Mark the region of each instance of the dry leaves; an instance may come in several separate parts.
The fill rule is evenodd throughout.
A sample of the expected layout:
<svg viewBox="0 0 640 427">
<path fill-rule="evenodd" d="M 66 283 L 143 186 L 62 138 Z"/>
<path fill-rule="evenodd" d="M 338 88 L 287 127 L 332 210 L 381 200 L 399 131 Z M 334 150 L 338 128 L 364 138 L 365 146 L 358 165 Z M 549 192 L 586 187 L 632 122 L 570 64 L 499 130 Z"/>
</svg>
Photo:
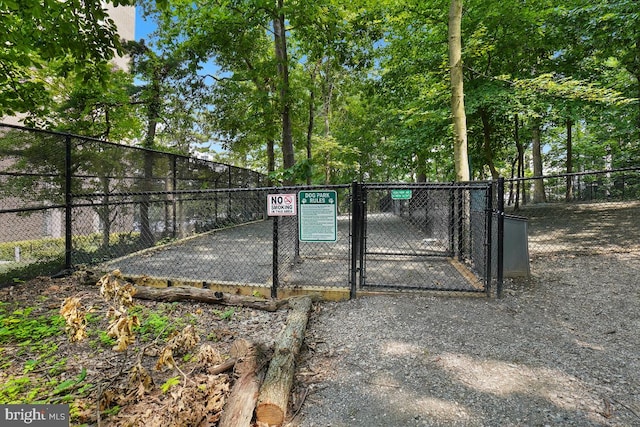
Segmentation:
<svg viewBox="0 0 640 427">
<path fill-rule="evenodd" d="M 133 306 L 133 296 L 135 293 L 135 289 L 133 285 L 125 281 L 119 270 L 114 270 L 113 272 L 105 275 L 96 284 L 100 286 L 100 294 L 105 300 L 119 311 L 123 311 L 127 308 Z"/>
<path fill-rule="evenodd" d="M 160 370 L 164 368 L 174 369 L 176 366 L 174 355 L 178 356 L 185 354 L 192 349 L 199 343 L 200 339 L 193 325 L 188 325 L 180 332 L 172 337 L 165 345 L 160 352 L 160 355 L 156 364 L 155 369 Z"/>
<path fill-rule="evenodd" d="M 64 317 L 66 322 L 66 326 L 65 329 L 69 336 L 70 342 L 77 342 L 82 340 L 87 337 L 86 328 L 86 310 L 81 306 L 80 298 L 76 297 L 67 297 L 64 301 L 60 310 L 60 315 Z"/>
<path fill-rule="evenodd" d="M 110 310 L 107 315 L 110 321 L 107 330 L 107 335 L 112 338 L 116 338 L 116 344 L 112 349 L 119 352 L 125 351 L 129 346 L 135 342 L 135 335 L 133 329 L 134 326 L 140 326 L 140 322 L 137 316 L 133 315 L 128 315 L 126 311 Z"/>
</svg>

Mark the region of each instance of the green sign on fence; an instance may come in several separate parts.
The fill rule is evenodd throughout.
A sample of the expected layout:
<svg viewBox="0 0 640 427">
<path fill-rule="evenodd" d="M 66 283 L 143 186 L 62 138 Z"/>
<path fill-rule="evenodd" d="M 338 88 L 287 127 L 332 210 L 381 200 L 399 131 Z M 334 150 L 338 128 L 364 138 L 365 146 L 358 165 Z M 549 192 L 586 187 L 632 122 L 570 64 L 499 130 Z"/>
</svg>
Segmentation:
<svg viewBox="0 0 640 427">
<path fill-rule="evenodd" d="M 330 190 L 321 190 L 319 191 L 300 191 L 298 196 L 299 210 L 298 208 L 299 224 L 299 240 L 305 242 L 333 242 L 337 241 L 337 195 L 336 191 Z"/>
<path fill-rule="evenodd" d="M 412 198 L 412 190 L 410 189 L 393 189 L 395 190 L 391 190 L 391 196 L 392 200 L 407 200 Z"/>
</svg>

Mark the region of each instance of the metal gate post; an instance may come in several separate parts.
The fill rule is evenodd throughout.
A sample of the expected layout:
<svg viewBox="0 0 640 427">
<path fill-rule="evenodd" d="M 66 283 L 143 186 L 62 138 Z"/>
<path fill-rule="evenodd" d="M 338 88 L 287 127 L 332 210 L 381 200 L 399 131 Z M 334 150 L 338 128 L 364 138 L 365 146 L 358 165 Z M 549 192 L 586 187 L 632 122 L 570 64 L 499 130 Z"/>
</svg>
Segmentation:
<svg viewBox="0 0 640 427">
<path fill-rule="evenodd" d="M 360 286 L 364 286 L 366 279 L 366 262 L 365 258 L 366 248 L 367 222 L 367 192 L 363 184 L 359 184 L 360 206 L 360 231 L 359 256 Z"/>
<path fill-rule="evenodd" d="M 273 220 L 272 247 L 272 279 L 271 294 L 271 298 L 277 298 L 277 289 L 279 284 L 278 269 L 278 242 L 279 238 L 278 233 L 278 220 L 279 216 L 272 216 Z"/>
<path fill-rule="evenodd" d="M 463 260 L 464 250 L 464 207 L 463 202 L 464 194 L 462 188 L 458 188 L 457 191 L 458 200 L 457 201 L 457 229 L 458 233 L 457 240 L 458 245 L 457 252 L 457 256 L 459 260 Z"/>
<path fill-rule="evenodd" d="M 454 258 L 455 250 L 455 190 L 451 189 L 449 192 L 449 246 L 450 256 Z"/>
<path fill-rule="evenodd" d="M 500 177 L 498 180 L 497 187 L 497 215 L 498 213 L 497 247 L 497 297 L 502 298 L 503 285 L 504 255 L 504 218 L 505 214 L 504 209 L 504 178 Z"/>
<path fill-rule="evenodd" d="M 492 228 L 493 222 L 493 183 L 490 183 L 486 189 L 485 198 L 485 234 L 486 232 L 485 245 L 485 289 L 487 296 L 491 296 L 491 285 L 493 276 L 492 273 L 492 266 L 493 246 L 492 248 L 493 232 Z"/>
</svg>

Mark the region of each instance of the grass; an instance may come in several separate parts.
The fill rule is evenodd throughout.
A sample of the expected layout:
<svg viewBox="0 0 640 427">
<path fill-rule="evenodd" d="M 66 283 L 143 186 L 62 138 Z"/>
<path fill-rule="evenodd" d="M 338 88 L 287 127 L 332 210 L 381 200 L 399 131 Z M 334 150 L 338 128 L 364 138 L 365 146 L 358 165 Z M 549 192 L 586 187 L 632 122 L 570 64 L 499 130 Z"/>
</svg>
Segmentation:
<svg viewBox="0 0 640 427">
<path fill-rule="evenodd" d="M 10 285 L 40 276 L 52 275 L 63 270 L 65 265 L 65 245 L 64 238 L 43 238 L 29 240 L 6 242 L 0 243 L 0 261 L 5 261 L 0 264 L 0 285 Z M 94 264 L 121 256 L 142 249 L 139 242 L 139 233 L 111 233 L 108 247 L 102 247 L 102 235 L 98 233 L 73 237 L 73 262 L 77 264 Z M 15 262 L 15 247 L 20 248 L 21 262 Z"/>
</svg>

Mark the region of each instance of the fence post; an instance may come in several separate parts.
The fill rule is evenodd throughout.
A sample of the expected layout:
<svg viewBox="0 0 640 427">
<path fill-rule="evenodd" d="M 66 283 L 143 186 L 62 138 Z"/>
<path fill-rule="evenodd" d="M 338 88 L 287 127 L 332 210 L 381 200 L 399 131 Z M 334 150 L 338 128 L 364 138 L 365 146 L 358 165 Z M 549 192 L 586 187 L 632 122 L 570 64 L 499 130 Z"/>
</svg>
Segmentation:
<svg viewBox="0 0 640 427">
<path fill-rule="evenodd" d="M 357 181 L 352 181 L 351 194 L 352 203 L 351 212 L 352 217 L 351 226 L 351 231 L 350 278 L 350 299 L 353 299 L 356 295 L 357 266 L 357 262 L 360 253 L 359 246 L 359 235 L 360 231 L 359 210 L 360 209 L 359 202 L 359 187 Z"/>
<path fill-rule="evenodd" d="M 172 185 L 172 192 L 171 196 L 172 206 L 172 238 L 177 238 L 177 234 L 178 228 L 177 224 L 178 220 L 177 209 L 177 205 L 176 201 L 177 195 L 177 156 L 172 154 L 171 159 L 171 165 L 172 171 L 171 175 Z"/>
<path fill-rule="evenodd" d="M 464 253 L 464 209 L 463 200 L 464 194 L 462 188 L 458 188 L 457 191 L 458 200 L 457 201 L 457 232 L 457 241 L 458 245 L 457 252 L 457 258 L 462 261 Z"/>
<path fill-rule="evenodd" d="M 497 235 L 497 297 L 502 298 L 503 284 L 504 254 L 504 218 L 505 214 L 504 209 L 504 187 L 505 181 L 503 177 L 498 178 L 497 199 L 498 226 Z"/>
<path fill-rule="evenodd" d="M 449 208 L 450 206 L 449 213 L 449 246 L 450 256 L 453 257 L 455 253 L 455 202 L 454 204 L 455 198 L 455 191 L 452 187 L 449 192 Z"/>
<path fill-rule="evenodd" d="M 493 277 L 492 267 L 493 247 L 493 212 L 494 214 L 493 205 L 493 187 L 495 181 L 488 184 L 485 194 L 485 216 L 486 220 L 485 225 L 485 231 L 486 235 L 485 244 L 485 273 L 486 289 L 485 289 L 487 296 L 491 296 L 491 285 Z"/>
<path fill-rule="evenodd" d="M 273 216 L 272 219 L 273 219 L 272 250 L 272 279 L 271 294 L 271 298 L 277 298 L 277 289 L 279 284 L 278 269 L 278 222 L 279 216 Z"/>
<path fill-rule="evenodd" d="M 72 252 L 73 250 L 72 235 L 72 175 L 71 177 L 72 162 L 71 136 L 67 134 L 65 138 L 65 269 L 71 269 L 72 265 Z"/>
</svg>

